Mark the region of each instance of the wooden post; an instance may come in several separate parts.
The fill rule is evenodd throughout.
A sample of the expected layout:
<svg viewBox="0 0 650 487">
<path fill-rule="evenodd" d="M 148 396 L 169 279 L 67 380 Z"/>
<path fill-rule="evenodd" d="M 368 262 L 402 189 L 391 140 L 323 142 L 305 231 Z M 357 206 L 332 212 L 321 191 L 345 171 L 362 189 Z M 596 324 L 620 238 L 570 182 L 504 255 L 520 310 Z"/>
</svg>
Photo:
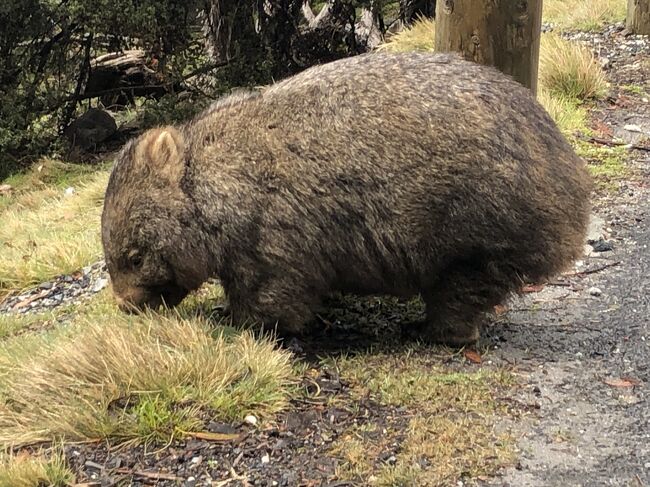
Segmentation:
<svg viewBox="0 0 650 487">
<path fill-rule="evenodd" d="M 542 0 L 438 0 L 436 10 L 436 50 L 442 52 L 457 51 L 462 52 L 465 58 L 482 64 L 493 65 L 536 93 L 537 87 L 542 10 Z"/>
<path fill-rule="evenodd" d="M 626 28 L 631 33 L 642 35 L 650 35 L 650 0 L 628 0 Z"/>
</svg>

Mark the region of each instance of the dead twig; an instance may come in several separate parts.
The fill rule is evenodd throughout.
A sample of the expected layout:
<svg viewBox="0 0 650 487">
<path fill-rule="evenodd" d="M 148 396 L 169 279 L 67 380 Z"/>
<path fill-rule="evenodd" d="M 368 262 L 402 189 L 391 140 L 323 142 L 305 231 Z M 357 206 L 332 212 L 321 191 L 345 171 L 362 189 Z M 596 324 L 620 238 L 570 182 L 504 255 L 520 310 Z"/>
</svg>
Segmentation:
<svg viewBox="0 0 650 487">
<path fill-rule="evenodd" d="M 628 146 L 632 149 L 636 149 L 637 150 L 650 152 L 650 146 L 648 146 L 637 144 L 629 144 L 625 142 L 621 141 L 616 141 L 608 139 L 604 139 L 595 137 L 584 138 L 589 142 L 594 143 L 611 147 L 624 146 Z"/>
<path fill-rule="evenodd" d="M 243 475 L 238 475 L 235 471 L 231 466 L 230 471 L 231 478 L 221 481 L 211 483 L 215 487 L 222 487 L 227 485 L 232 482 L 237 481 L 241 481 L 245 486 L 249 485 L 247 476 Z"/>
<path fill-rule="evenodd" d="M 577 272 L 568 274 L 563 274 L 563 276 L 568 277 L 582 277 L 602 271 L 608 268 L 614 267 L 620 265 L 622 261 L 618 261 L 606 264 L 592 269 L 588 269 L 584 271 Z"/>
<path fill-rule="evenodd" d="M 168 480 L 173 481 L 184 480 L 184 479 L 175 475 L 161 472 L 153 472 L 137 470 L 133 470 L 126 468 L 121 468 L 113 471 L 116 473 L 121 474 L 148 479 L 155 480 Z"/>
<path fill-rule="evenodd" d="M 572 287 L 572 284 L 567 282 L 555 281 L 551 281 L 546 283 L 546 285 L 550 286 L 563 287 Z"/>
</svg>

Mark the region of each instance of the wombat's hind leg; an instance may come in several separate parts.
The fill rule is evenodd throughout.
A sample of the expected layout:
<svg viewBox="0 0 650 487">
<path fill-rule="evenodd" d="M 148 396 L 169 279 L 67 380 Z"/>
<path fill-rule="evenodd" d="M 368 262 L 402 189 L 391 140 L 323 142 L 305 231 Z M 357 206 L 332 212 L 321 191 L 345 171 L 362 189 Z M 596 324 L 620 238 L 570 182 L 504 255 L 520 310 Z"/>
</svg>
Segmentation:
<svg viewBox="0 0 650 487">
<path fill-rule="evenodd" d="M 414 326 L 412 330 L 404 330 L 410 335 L 414 335 L 426 342 L 443 343 L 452 346 L 462 346 L 475 343 L 479 339 L 481 322 L 485 313 L 504 300 L 517 286 L 517 275 L 510 269 L 499 269 L 497 264 L 478 261 L 464 261 L 450 266 L 438 276 L 438 280 L 432 288 L 422 292 L 426 307 L 426 320 Z"/>
</svg>

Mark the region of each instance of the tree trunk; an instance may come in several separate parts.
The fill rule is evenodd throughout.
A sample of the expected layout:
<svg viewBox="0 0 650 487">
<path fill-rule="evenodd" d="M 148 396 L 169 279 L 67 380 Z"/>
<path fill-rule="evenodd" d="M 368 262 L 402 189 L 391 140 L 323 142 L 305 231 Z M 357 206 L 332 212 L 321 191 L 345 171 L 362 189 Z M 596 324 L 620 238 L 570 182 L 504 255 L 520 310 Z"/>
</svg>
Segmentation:
<svg viewBox="0 0 650 487">
<path fill-rule="evenodd" d="M 214 62 L 218 63 L 231 60 L 235 56 L 239 55 L 243 44 L 258 44 L 257 34 L 255 30 L 252 1 L 224 0 L 205 0 L 205 7 L 203 13 L 203 30 L 206 40 L 209 54 Z"/>
<path fill-rule="evenodd" d="M 628 0 L 626 29 L 632 33 L 642 35 L 650 35 L 650 0 Z"/>
<path fill-rule="evenodd" d="M 436 50 L 442 52 L 457 51 L 462 52 L 465 58 L 481 64 L 492 65 L 509 75 L 536 94 L 541 28 L 542 0 L 438 0 L 436 11 Z"/>
<path fill-rule="evenodd" d="M 435 17 L 436 0 L 400 0 L 399 4 L 400 8 L 400 19 L 405 24 L 409 24 L 416 20 L 418 16 L 431 17 Z"/>
</svg>

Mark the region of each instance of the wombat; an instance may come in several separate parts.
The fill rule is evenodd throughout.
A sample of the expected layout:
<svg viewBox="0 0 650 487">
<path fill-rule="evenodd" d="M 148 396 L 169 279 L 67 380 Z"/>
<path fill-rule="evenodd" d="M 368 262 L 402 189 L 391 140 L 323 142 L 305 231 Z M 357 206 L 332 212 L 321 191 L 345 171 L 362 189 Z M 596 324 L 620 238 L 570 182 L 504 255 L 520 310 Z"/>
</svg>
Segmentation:
<svg viewBox="0 0 650 487">
<path fill-rule="evenodd" d="M 126 145 L 117 159 L 109 181 L 102 218 L 103 245 L 115 295 L 122 308 L 176 304 L 210 277 L 218 277 L 226 292 L 234 321 L 261 323 L 286 334 L 302 333 L 325 296 L 335 293 L 408 297 L 420 295 L 426 304 L 426 321 L 413 325 L 412 331 L 425 340 L 460 345 L 477 341 L 481 316 L 527 282 L 538 282 L 563 270 L 582 253 L 588 219 L 591 182 L 585 167 L 551 119 L 528 90 L 495 69 L 465 61 L 455 54 L 407 53 L 371 53 L 313 67 L 258 92 L 228 96 L 186 124 L 151 129 Z"/>
</svg>

